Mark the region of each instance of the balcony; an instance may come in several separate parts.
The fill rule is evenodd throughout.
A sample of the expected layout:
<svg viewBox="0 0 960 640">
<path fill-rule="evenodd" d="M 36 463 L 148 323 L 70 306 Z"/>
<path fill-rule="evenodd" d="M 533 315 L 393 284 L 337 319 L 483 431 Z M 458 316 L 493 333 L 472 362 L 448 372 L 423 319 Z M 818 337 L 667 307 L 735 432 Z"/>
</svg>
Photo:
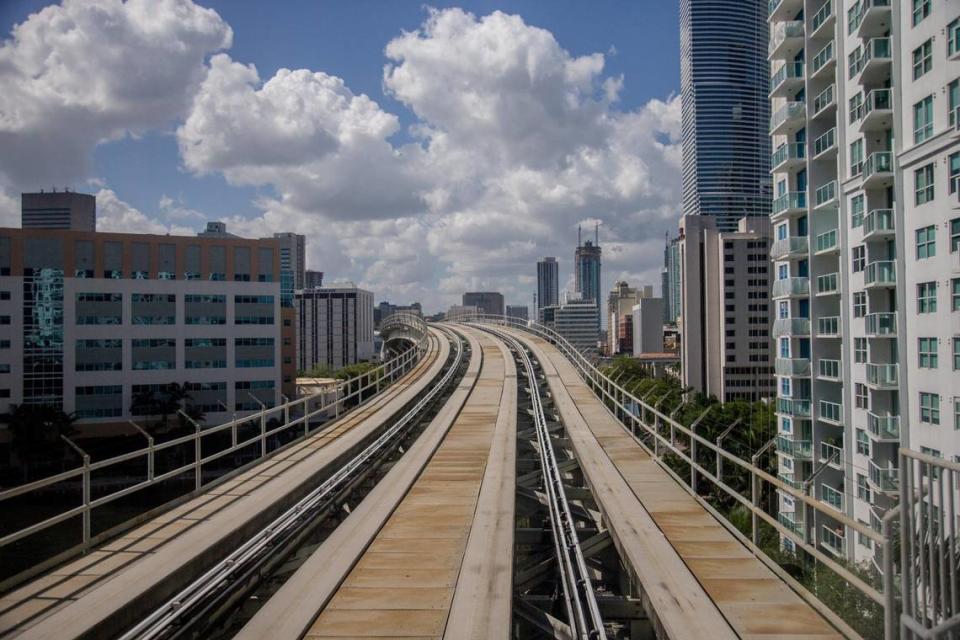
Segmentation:
<svg viewBox="0 0 960 640">
<path fill-rule="evenodd" d="M 818 367 L 817 378 L 830 381 L 836 381 L 840 379 L 842 370 L 842 361 L 835 359 L 820 359 L 818 362 Z"/>
<path fill-rule="evenodd" d="M 893 209 L 873 209 L 864 218 L 863 230 L 864 234 L 864 239 L 871 239 L 890 238 L 895 235 L 895 219 Z"/>
<path fill-rule="evenodd" d="M 900 439 L 900 416 L 888 414 L 883 415 L 867 412 L 867 425 L 869 434 L 876 440 L 886 442 L 898 442 Z"/>
<path fill-rule="evenodd" d="M 838 511 L 843 512 L 844 504 L 844 495 L 841 491 L 827 484 L 821 484 L 821 491 L 820 500 Z"/>
<path fill-rule="evenodd" d="M 791 473 L 787 473 L 780 471 L 777 476 L 780 481 L 795 489 L 799 491 L 804 491 L 804 484 L 802 481 L 798 481 L 794 479 L 794 474 Z"/>
<path fill-rule="evenodd" d="M 835 295 L 839 295 L 840 291 L 839 285 L 840 283 L 840 276 L 838 272 L 826 274 L 817 277 L 817 289 L 816 296 Z"/>
<path fill-rule="evenodd" d="M 837 152 L 836 137 L 836 128 L 832 128 L 825 133 L 814 140 L 813 153 L 814 159 L 821 159 L 827 157 L 835 157 Z"/>
<path fill-rule="evenodd" d="M 840 316 L 826 316 L 818 318 L 817 337 L 828 338 L 841 337 L 840 322 Z"/>
<path fill-rule="evenodd" d="M 831 84 L 814 98 L 813 109 L 813 119 L 832 114 L 836 107 L 836 94 L 835 85 Z"/>
<path fill-rule="evenodd" d="M 806 358 L 777 358 L 775 361 L 775 371 L 777 376 L 809 376 L 811 368 L 810 365 L 810 360 Z"/>
<path fill-rule="evenodd" d="M 780 298 L 805 297 L 809 296 L 810 287 L 809 284 L 809 278 L 805 277 L 792 277 L 774 281 L 772 289 L 772 298 L 776 299 Z"/>
<path fill-rule="evenodd" d="M 771 171 L 786 171 L 798 167 L 804 166 L 806 156 L 804 143 L 788 143 L 780 146 L 771 156 Z"/>
<path fill-rule="evenodd" d="M 818 234 L 816 238 L 816 254 L 821 255 L 835 253 L 839 252 L 838 233 L 837 228 L 824 233 Z"/>
<path fill-rule="evenodd" d="M 774 337 L 780 337 L 788 335 L 792 337 L 810 337 L 810 320 L 806 318 L 797 318 L 782 318 L 775 320 L 772 331 Z"/>
<path fill-rule="evenodd" d="M 815 79 L 826 76 L 833 73 L 835 69 L 835 59 L 833 41 L 831 41 L 815 55 L 811 64 L 812 70 L 810 75 L 811 79 Z"/>
<path fill-rule="evenodd" d="M 898 491 L 899 485 L 899 481 L 898 468 L 893 466 L 880 467 L 872 460 L 868 460 L 869 480 L 874 489 L 883 493 L 894 493 Z"/>
<path fill-rule="evenodd" d="M 857 28 L 856 33 L 858 38 L 865 39 L 888 32 L 891 24 L 891 5 L 890 0 L 861 0 L 860 23 Z"/>
<path fill-rule="evenodd" d="M 833 442 L 824 440 L 820 444 L 820 450 L 819 461 L 826 464 L 832 468 L 842 470 L 844 459 L 844 451 L 841 443 L 835 441 Z"/>
<path fill-rule="evenodd" d="M 831 181 L 818 188 L 815 193 L 815 208 L 834 208 L 838 206 L 836 182 Z"/>
<path fill-rule="evenodd" d="M 838 532 L 826 525 L 822 525 L 821 534 L 821 547 L 825 549 L 836 557 L 843 558 L 846 556 L 846 541 L 843 534 L 843 529 L 841 525 Z"/>
<path fill-rule="evenodd" d="M 771 75 L 769 87 L 768 97 L 772 98 L 777 97 L 788 97 L 796 92 L 803 87 L 805 76 L 805 67 L 803 62 L 787 62 Z"/>
<path fill-rule="evenodd" d="M 811 401 L 808 399 L 802 399 L 782 398 L 777 398 L 777 412 L 781 414 L 798 418 L 811 418 Z"/>
<path fill-rule="evenodd" d="M 890 186 L 893 181 L 893 152 L 885 151 L 871 153 L 867 158 L 863 168 L 863 186 L 865 189 L 870 188 L 879 188 Z"/>
<path fill-rule="evenodd" d="M 777 517 L 780 524 L 793 533 L 801 537 L 804 535 L 802 517 L 798 518 L 801 514 L 797 513 L 788 513 L 780 512 Z M 792 477 L 790 483 L 792 487 L 793 485 Z M 797 489 L 801 487 L 793 487 Z"/>
<path fill-rule="evenodd" d="M 770 33 L 770 39 L 768 51 L 770 59 L 792 59 L 803 47 L 805 32 L 804 22 L 800 20 L 792 20 L 776 23 Z"/>
<path fill-rule="evenodd" d="M 891 49 L 891 39 L 887 37 L 878 37 L 865 41 L 863 52 L 860 63 L 859 80 L 860 84 L 865 86 L 882 84 L 890 75 L 892 66 Z"/>
<path fill-rule="evenodd" d="M 803 7 L 803 0 L 769 0 L 768 5 L 768 21 L 771 23 L 792 19 Z"/>
<path fill-rule="evenodd" d="M 806 202 L 806 192 L 789 192 L 773 200 L 771 219 L 775 222 L 785 219 L 802 216 L 807 213 Z"/>
<path fill-rule="evenodd" d="M 792 258 L 803 258 L 807 257 L 809 246 L 809 242 L 807 236 L 791 236 L 774 242 L 770 251 L 770 258 L 773 260 L 782 260 Z"/>
<path fill-rule="evenodd" d="M 889 130 L 893 125 L 892 114 L 892 89 L 876 89 L 868 92 L 861 107 L 862 117 L 859 124 L 861 133 Z"/>
<path fill-rule="evenodd" d="M 791 456 L 799 460 L 812 460 L 813 456 L 813 448 L 810 440 L 795 440 L 789 435 L 779 434 L 776 439 L 776 446 L 779 453 Z"/>
<path fill-rule="evenodd" d="M 833 37 L 832 28 L 836 22 L 833 4 L 835 0 L 828 0 L 814 15 L 811 22 L 811 37 L 816 38 L 822 35 Z"/>
<path fill-rule="evenodd" d="M 889 337 L 893 338 L 897 336 L 897 315 L 893 312 L 877 312 L 865 315 L 865 334 L 869 337 L 874 337 L 878 338 Z"/>
<path fill-rule="evenodd" d="M 771 116 L 770 131 L 770 135 L 787 135 L 805 127 L 806 106 L 804 102 L 796 101 L 786 102 L 776 113 Z"/>
<path fill-rule="evenodd" d="M 818 416 L 821 421 L 838 426 L 842 426 L 843 422 L 843 405 L 839 403 L 821 400 L 818 407 Z"/>
<path fill-rule="evenodd" d="M 897 364 L 887 364 L 867 363 L 866 367 L 867 381 L 867 386 L 879 390 L 894 390 L 898 388 L 899 377 Z"/>
<path fill-rule="evenodd" d="M 865 275 L 865 286 L 868 288 L 890 288 L 896 286 L 896 263 L 893 261 L 879 261 L 866 264 Z"/>
</svg>

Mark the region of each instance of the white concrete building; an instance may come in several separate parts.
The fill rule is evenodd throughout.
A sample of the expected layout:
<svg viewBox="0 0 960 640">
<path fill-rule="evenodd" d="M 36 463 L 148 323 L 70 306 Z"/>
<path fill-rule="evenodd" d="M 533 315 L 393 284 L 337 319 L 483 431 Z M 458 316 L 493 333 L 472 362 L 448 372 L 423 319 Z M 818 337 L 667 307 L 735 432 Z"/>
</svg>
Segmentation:
<svg viewBox="0 0 960 640">
<path fill-rule="evenodd" d="M 596 303 L 592 300 L 585 301 L 580 298 L 580 294 L 565 295 L 565 301 L 559 305 L 541 308 L 541 324 L 556 331 L 578 349 L 582 351 L 587 350 L 596 351 L 600 337 L 596 321 L 598 312 Z"/>
<path fill-rule="evenodd" d="M 663 311 L 663 298 L 644 297 L 638 300 L 637 304 L 632 307 L 631 312 L 633 325 L 632 334 L 632 355 L 639 355 L 664 352 Z"/>
<path fill-rule="evenodd" d="M 359 288 L 351 283 L 342 283 L 329 286 L 298 291 L 295 295 L 295 307 L 297 311 L 298 370 L 309 371 L 319 364 L 335 369 L 373 358 L 374 353 L 373 293 Z"/>
<path fill-rule="evenodd" d="M 901 445 L 954 459 L 960 451 L 960 261 L 960 218 L 956 182 L 960 167 L 957 107 L 960 103 L 960 2 L 913 0 L 834 2 L 827 0 L 781 0 L 771 3 L 771 80 L 774 195 L 775 326 L 778 382 L 779 459 L 781 477 L 800 486 L 818 468 L 813 494 L 826 504 L 876 529 L 897 496 L 897 448 Z M 842 525 L 821 514 L 814 529 L 789 497 L 781 496 L 781 519 L 831 553 L 859 563 L 879 563 L 868 539 L 847 532 Z"/>
<path fill-rule="evenodd" d="M 632 311 L 641 298 L 653 298 L 653 288 L 650 284 L 639 287 L 630 287 L 626 281 L 617 281 L 608 295 L 607 307 L 608 317 L 607 346 L 609 355 L 621 353 L 628 353 L 632 351 L 632 345 L 621 345 L 621 321 L 632 322 Z"/>
</svg>

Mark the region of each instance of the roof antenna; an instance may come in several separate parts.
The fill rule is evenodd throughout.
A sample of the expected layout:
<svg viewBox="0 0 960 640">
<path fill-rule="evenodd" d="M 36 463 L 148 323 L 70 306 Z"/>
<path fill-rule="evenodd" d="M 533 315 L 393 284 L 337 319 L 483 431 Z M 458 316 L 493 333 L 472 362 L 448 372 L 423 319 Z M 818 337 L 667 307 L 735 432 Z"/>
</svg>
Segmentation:
<svg viewBox="0 0 960 640">
<path fill-rule="evenodd" d="M 595 226 L 595 245 L 599 247 L 599 222 L 597 222 Z"/>
<path fill-rule="evenodd" d="M 578 247 L 581 246 L 582 242 L 582 226 L 578 224 Z"/>
</svg>

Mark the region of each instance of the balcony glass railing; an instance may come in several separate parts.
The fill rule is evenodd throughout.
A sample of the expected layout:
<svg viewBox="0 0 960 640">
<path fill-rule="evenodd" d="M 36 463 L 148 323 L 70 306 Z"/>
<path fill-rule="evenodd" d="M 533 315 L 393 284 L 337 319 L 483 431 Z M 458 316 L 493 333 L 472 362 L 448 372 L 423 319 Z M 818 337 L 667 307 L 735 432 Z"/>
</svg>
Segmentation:
<svg viewBox="0 0 960 640">
<path fill-rule="evenodd" d="M 821 545 L 836 556 L 843 557 L 846 555 L 846 541 L 843 535 L 843 530 L 841 525 L 839 533 L 826 525 L 823 525 L 821 531 Z"/>
<path fill-rule="evenodd" d="M 884 337 L 888 336 L 892 337 L 897 335 L 897 318 L 896 313 L 890 312 L 877 312 L 865 315 L 865 332 L 868 336 L 877 337 Z"/>
<path fill-rule="evenodd" d="M 830 251 L 838 248 L 838 234 L 836 229 L 834 229 L 824 233 L 818 234 L 816 240 L 816 251 L 819 252 Z"/>
<path fill-rule="evenodd" d="M 891 89 L 876 89 L 868 92 L 863 105 L 864 114 L 867 115 L 878 110 L 888 110 L 892 109 L 892 93 Z"/>
<path fill-rule="evenodd" d="M 869 479 L 873 485 L 883 492 L 890 492 L 897 491 L 899 486 L 899 481 L 898 468 L 893 466 L 881 467 L 876 464 L 873 460 L 868 460 Z"/>
<path fill-rule="evenodd" d="M 797 440 L 785 435 L 778 435 L 776 441 L 777 450 L 782 453 L 792 456 L 799 459 L 812 459 L 813 448 L 810 440 Z"/>
<path fill-rule="evenodd" d="M 777 411 L 783 414 L 802 418 L 811 416 L 811 401 L 807 399 L 778 398 Z"/>
<path fill-rule="evenodd" d="M 832 40 L 816 54 L 813 60 L 812 65 L 813 73 L 817 73 L 821 69 L 828 63 L 834 59 L 834 50 Z"/>
<path fill-rule="evenodd" d="M 795 337 L 806 337 L 810 335 L 810 320 L 806 318 L 782 318 L 775 320 L 773 327 L 773 336 L 778 337 L 789 335 Z"/>
<path fill-rule="evenodd" d="M 805 112 L 805 103 L 796 101 L 786 103 L 771 116 L 770 130 L 773 132 L 784 123 L 789 120 L 795 119 L 800 120 L 803 116 Z"/>
<path fill-rule="evenodd" d="M 834 379 L 839 379 L 841 374 L 842 362 L 841 360 L 831 359 L 820 359 L 818 362 L 818 376 L 823 378 Z"/>
<path fill-rule="evenodd" d="M 879 37 L 877 38 L 872 38 L 865 43 L 863 51 L 862 62 L 862 66 L 866 66 L 871 61 L 875 60 L 890 61 L 891 57 L 891 39 L 888 37 Z"/>
<path fill-rule="evenodd" d="M 844 497 L 842 492 L 827 484 L 821 484 L 821 500 L 835 509 L 839 511 L 843 511 L 843 507 Z"/>
<path fill-rule="evenodd" d="M 789 192 L 775 199 L 772 204 L 772 212 L 774 216 L 789 210 L 801 210 L 806 209 L 806 192 Z"/>
<path fill-rule="evenodd" d="M 896 285 L 896 263 L 893 261 L 878 261 L 866 264 L 865 275 L 865 285 Z"/>
<path fill-rule="evenodd" d="M 771 155 L 771 168 L 775 170 L 778 167 L 789 160 L 801 160 L 805 158 L 805 145 L 802 143 L 789 143 L 781 146 Z"/>
<path fill-rule="evenodd" d="M 775 361 L 775 371 L 777 376 L 808 376 L 810 373 L 810 360 L 805 358 L 777 358 Z"/>
<path fill-rule="evenodd" d="M 782 66 L 771 76 L 769 88 L 771 92 L 774 91 L 784 83 L 787 79 L 795 79 L 802 80 L 804 77 L 804 62 L 791 62 Z"/>
<path fill-rule="evenodd" d="M 768 5 L 768 15 L 772 15 L 779 7 L 782 4 L 783 0 L 769 0 Z"/>
<path fill-rule="evenodd" d="M 838 443 L 827 441 L 821 441 L 820 446 L 820 460 L 828 464 L 835 465 L 843 465 L 844 455 L 842 446 Z"/>
<path fill-rule="evenodd" d="M 814 102 L 814 115 L 818 114 L 827 107 L 835 104 L 835 85 L 830 84 L 828 87 L 815 97 Z"/>
<path fill-rule="evenodd" d="M 829 150 L 836 148 L 836 128 L 832 128 L 822 135 L 815 139 L 814 144 L 814 155 L 817 156 Z"/>
<path fill-rule="evenodd" d="M 770 35 L 769 51 L 771 54 L 779 48 L 787 39 L 794 38 L 803 38 L 805 34 L 804 23 L 802 20 L 790 20 L 792 21 L 778 22 L 774 27 Z"/>
<path fill-rule="evenodd" d="M 832 181 L 816 189 L 815 197 L 815 206 L 819 207 L 825 205 L 832 203 L 836 200 L 836 181 Z"/>
<path fill-rule="evenodd" d="M 829 294 L 838 292 L 840 279 L 838 272 L 822 275 L 817 277 L 817 294 Z"/>
<path fill-rule="evenodd" d="M 809 278 L 805 277 L 794 277 L 774 281 L 772 289 L 772 294 L 774 298 L 781 297 L 809 295 Z"/>
<path fill-rule="evenodd" d="M 778 477 L 781 481 L 795 489 L 799 490 L 803 490 L 803 482 L 794 479 L 794 474 L 791 473 L 779 472 Z"/>
<path fill-rule="evenodd" d="M 778 515 L 778 520 L 782 526 L 795 534 L 799 535 L 803 535 L 803 526 L 802 521 L 797 520 L 798 513 L 786 513 L 780 512 Z M 802 483 L 794 483 L 791 475 L 791 481 L 787 483 L 796 488 L 801 488 L 793 485 Z M 779 478 L 785 482 L 783 475 Z"/>
<path fill-rule="evenodd" d="M 892 209 L 873 209 L 864 218 L 864 236 L 874 235 L 885 235 L 892 234 L 895 230 L 895 217 Z"/>
<path fill-rule="evenodd" d="M 818 317 L 818 336 L 840 336 L 840 320 L 839 316 Z"/>
<path fill-rule="evenodd" d="M 828 0 L 814 15 L 811 23 L 813 31 L 815 31 L 833 15 L 833 0 Z"/>
<path fill-rule="evenodd" d="M 898 364 L 887 364 L 867 363 L 866 367 L 867 383 L 872 386 L 880 388 L 896 388 L 898 385 Z"/>
<path fill-rule="evenodd" d="M 865 180 L 876 174 L 887 173 L 891 173 L 893 169 L 893 152 L 885 151 L 871 153 L 864 164 L 863 177 Z"/>
<path fill-rule="evenodd" d="M 819 418 L 824 421 L 837 424 L 843 423 L 843 406 L 839 403 L 822 400 L 819 403 Z"/>
<path fill-rule="evenodd" d="M 880 439 L 889 440 L 900 440 L 900 417 L 896 415 L 881 415 L 870 412 L 867 413 L 867 424 L 869 433 Z"/>
<path fill-rule="evenodd" d="M 772 259 L 777 260 L 794 255 L 806 255 L 808 252 L 809 239 L 805 236 L 793 236 L 778 240 L 771 246 L 770 255 Z"/>
</svg>

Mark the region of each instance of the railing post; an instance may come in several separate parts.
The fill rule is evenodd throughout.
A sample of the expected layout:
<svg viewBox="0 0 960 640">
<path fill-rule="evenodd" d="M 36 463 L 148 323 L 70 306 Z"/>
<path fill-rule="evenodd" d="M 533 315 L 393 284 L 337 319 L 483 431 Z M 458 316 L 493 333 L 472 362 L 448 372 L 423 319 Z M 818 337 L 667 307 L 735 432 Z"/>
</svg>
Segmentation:
<svg viewBox="0 0 960 640">
<path fill-rule="evenodd" d="M 193 425 L 195 429 L 194 439 L 195 459 L 194 463 L 195 475 L 195 488 L 198 492 L 202 485 L 202 466 L 201 457 L 202 453 L 201 440 L 201 425 L 181 409 L 176 411 Z"/>
<path fill-rule="evenodd" d="M 894 588 L 893 531 L 892 523 L 899 515 L 901 506 L 899 505 L 889 510 L 882 519 L 881 530 L 884 540 L 882 554 L 883 572 L 882 579 L 883 591 L 885 599 L 884 614 L 884 634 L 885 640 L 893 640 L 897 639 L 898 629 L 896 595 Z"/>
<path fill-rule="evenodd" d="M 91 481 L 90 456 L 81 448 L 69 438 L 61 434 L 61 438 L 73 449 L 81 456 L 83 465 L 82 482 L 82 499 L 84 509 L 82 515 L 82 545 L 85 550 L 89 548 L 91 539 L 91 522 L 92 518 L 91 509 Z"/>
<path fill-rule="evenodd" d="M 754 470 L 757 466 L 760 453 L 759 452 L 750 457 L 753 468 L 750 473 L 751 481 L 751 502 L 754 508 L 751 512 L 752 527 L 751 528 L 751 536 L 754 547 L 754 553 L 759 546 L 759 519 L 756 511 L 760 506 L 760 482 Z"/>
<path fill-rule="evenodd" d="M 290 401 L 286 396 L 281 394 L 284 402 L 283 409 L 284 421 L 284 425 L 288 426 L 290 422 L 290 414 L 289 407 Z"/>
<path fill-rule="evenodd" d="M 155 473 L 155 457 L 154 440 L 151 435 L 132 420 L 127 421 L 146 438 L 148 443 L 147 464 L 147 477 L 148 481 L 153 481 Z"/>
<path fill-rule="evenodd" d="M 261 406 L 260 419 L 260 448 L 261 452 L 260 457 L 262 458 L 266 456 L 266 417 L 267 407 L 262 401 L 251 393 L 247 392 L 248 396 Z"/>
</svg>

